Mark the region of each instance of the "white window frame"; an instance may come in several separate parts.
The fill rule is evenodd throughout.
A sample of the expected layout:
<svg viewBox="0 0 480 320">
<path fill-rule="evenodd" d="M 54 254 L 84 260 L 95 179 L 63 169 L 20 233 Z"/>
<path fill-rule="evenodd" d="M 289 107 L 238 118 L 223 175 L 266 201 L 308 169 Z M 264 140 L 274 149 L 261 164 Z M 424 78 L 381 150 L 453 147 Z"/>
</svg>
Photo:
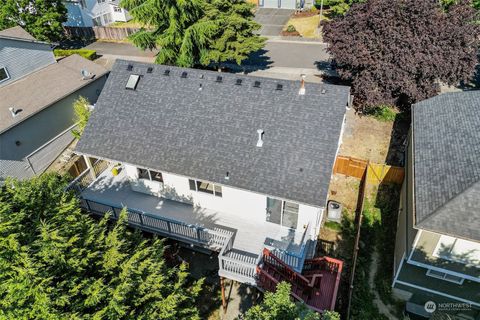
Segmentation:
<svg viewBox="0 0 480 320">
<path fill-rule="evenodd" d="M 0 66 L 0 69 L 4 69 L 5 72 L 7 77 L 4 79 L 0 80 L 0 84 L 1 83 L 10 79 L 10 76 L 6 66 Z"/>
<path fill-rule="evenodd" d="M 221 185 L 212 183 L 207 181 L 201 180 L 192 179 L 188 179 L 189 181 L 189 190 L 199 192 L 203 194 L 209 195 L 221 198 L 223 197 L 223 190 Z M 204 183 L 211 184 L 213 187 L 213 193 L 210 193 L 202 191 L 198 189 L 198 184 Z M 190 183 L 190 181 L 193 181 L 195 186 L 195 190 L 192 189 Z M 216 191 L 216 187 L 219 187 L 221 191 L 219 192 Z"/>
<path fill-rule="evenodd" d="M 428 269 L 426 273 L 427 276 L 443 280 L 449 282 L 457 284 L 462 285 L 465 279 L 458 276 L 455 276 L 448 273 L 430 269 Z M 447 278 L 448 276 L 453 277 L 460 278 L 460 280 L 456 280 Z M 441 273 L 444 275 L 439 275 L 432 272 Z"/>
<path fill-rule="evenodd" d="M 267 204 L 268 202 L 268 198 L 277 200 L 281 201 L 280 223 L 279 225 L 283 227 L 285 227 L 294 230 L 298 227 L 298 220 L 300 209 L 300 207 L 298 203 L 291 201 L 289 201 L 272 197 L 267 197 Z M 295 228 L 294 228 L 284 225 L 284 218 L 286 206 L 287 203 L 290 203 L 298 206 L 298 210 L 296 214 L 297 216 L 297 223 Z M 268 221 L 266 216 L 265 216 L 266 222 L 277 224 L 274 222 Z M 266 207 L 267 214 L 269 214 L 268 211 L 268 207 Z"/>
<path fill-rule="evenodd" d="M 140 174 L 138 177 L 138 180 L 145 180 L 155 182 L 161 184 L 165 183 L 162 181 L 162 182 L 157 180 L 152 179 L 152 176 L 151 171 L 157 172 L 161 174 L 162 176 L 162 180 L 163 180 L 163 173 L 160 171 L 152 170 L 145 168 L 137 167 L 137 174 L 139 169 L 146 170 L 148 174 L 148 179 L 146 178 L 140 178 Z"/>
<path fill-rule="evenodd" d="M 123 12 L 122 11 L 122 8 L 118 6 L 114 5 L 113 6 L 113 11 L 119 13 Z"/>
</svg>

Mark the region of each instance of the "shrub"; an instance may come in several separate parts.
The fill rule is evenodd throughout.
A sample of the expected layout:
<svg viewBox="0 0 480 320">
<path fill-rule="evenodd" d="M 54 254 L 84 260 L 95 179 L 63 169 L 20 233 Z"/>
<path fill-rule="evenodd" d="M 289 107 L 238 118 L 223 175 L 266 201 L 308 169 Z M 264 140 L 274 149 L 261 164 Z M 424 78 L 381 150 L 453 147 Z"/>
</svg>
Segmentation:
<svg viewBox="0 0 480 320">
<path fill-rule="evenodd" d="M 397 114 L 391 107 L 385 105 L 381 105 L 379 106 L 367 108 L 365 110 L 365 114 L 368 115 L 372 116 L 378 120 L 384 122 L 391 122 L 395 121 Z"/>
<path fill-rule="evenodd" d="M 55 49 L 53 54 L 57 57 L 66 57 L 75 54 L 77 54 L 89 60 L 93 60 L 95 59 L 97 55 L 95 50 L 81 49 L 70 49 L 66 50 L 62 49 Z"/>
<path fill-rule="evenodd" d="M 286 30 L 288 32 L 295 32 L 296 30 L 296 29 L 293 25 L 289 25 Z"/>
</svg>

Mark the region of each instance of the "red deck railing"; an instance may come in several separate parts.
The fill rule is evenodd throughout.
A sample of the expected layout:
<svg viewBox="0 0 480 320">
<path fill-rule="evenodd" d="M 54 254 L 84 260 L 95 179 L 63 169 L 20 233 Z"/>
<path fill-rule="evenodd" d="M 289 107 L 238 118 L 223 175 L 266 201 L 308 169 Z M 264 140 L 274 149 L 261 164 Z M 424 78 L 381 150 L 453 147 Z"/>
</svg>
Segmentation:
<svg viewBox="0 0 480 320">
<path fill-rule="evenodd" d="M 292 285 L 292 289 L 291 295 L 296 299 L 303 302 L 316 312 L 321 312 L 334 309 L 339 285 L 343 262 L 339 260 L 327 257 L 322 257 L 306 260 L 302 274 L 296 272 L 289 266 L 267 249 L 263 250 L 263 263 L 257 267 L 258 283 L 264 290 L 271 291 L 275 291 L 277 284 L 282 281 L 288 282 Z"/>
</svg>

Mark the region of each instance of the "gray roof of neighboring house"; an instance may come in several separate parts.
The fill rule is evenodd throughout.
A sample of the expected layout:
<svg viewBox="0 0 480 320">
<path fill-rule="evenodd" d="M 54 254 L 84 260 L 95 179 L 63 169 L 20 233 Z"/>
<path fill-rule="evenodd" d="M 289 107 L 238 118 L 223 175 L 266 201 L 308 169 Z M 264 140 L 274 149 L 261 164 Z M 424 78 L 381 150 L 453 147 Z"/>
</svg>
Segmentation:
<svg viewBox="0 0 480 320">
<path fill-rule="evenodd" d="M 2 30 L 0 30 L 0 38 L 13 39 L 13 40 L 30 41 L 38 41 L 31 35 L 21 27 L 20 26 L 16 26 L 8 29 Z"/>
<path fill-rule="evenodd" d="M 467 239 L 480 240 L 480 91 L 463 92 L 443 94 L 413 105 L 414 170 L 414 182 L 416 227 Z"/>
<path fill-rule="evenodd" d="M 95 63 L 77 55 L 73 55 L 60 60 L 9 84 L 0 88 L 0 134 L 40 111 L 99 78 L 108 72 L 105 68 Z M 82 80 L 81 69 L 86 69 L 91 73 L 96 75 L 93 79 Z M 22 109 L 14 118 L 9 110 L 10 106 L 17 110 Z"/>
<path fill-rule="evenodd" d="M 173 67 L 117 60 L 109 77 L 76 150 L 81 153 L 86 154 L 195 178 L 316 206 L 324 206 L 337 149 L 344 115 L 349 95 L 349 87 L 306 83 L 306 95 L 299 95 L 300 81 L 278 80 L 192 69 L 185 69 Z M 141 74 L 136 91 L 124 89 L 130 74 Z M 265 131 L 263 147 L 257 147 L 257 128 Z M 133 64 L 133 71 L 127 71 L 127 64 Z M 260 88 L 253 87 L 255 81 L 260 81 Z M 243 79 L 242 85 L 236 85 L 236 79 Z M 152 74 L 146 73 L 148 67 L 154 68 Z M 166 69 L 170 70 L 170 76 L 163 75 Z M 278 83 L 283 85 L 282 90 L 276 90 Z M 187 73 L 187 78 L 181 78 L 182 71 Z M 224 179 L 228 170 L 231 179 Z M 223 77 L 220 83 L 216 81 L 217 76 Z"/>
</svg>

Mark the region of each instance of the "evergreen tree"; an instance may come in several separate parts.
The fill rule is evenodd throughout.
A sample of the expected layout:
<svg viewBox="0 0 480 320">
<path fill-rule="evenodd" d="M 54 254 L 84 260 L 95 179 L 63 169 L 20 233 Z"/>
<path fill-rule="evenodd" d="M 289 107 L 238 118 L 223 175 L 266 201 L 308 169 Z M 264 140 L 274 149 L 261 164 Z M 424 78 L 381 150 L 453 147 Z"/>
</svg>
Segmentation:
<svg viewBox="0 0 480 320">
<path fill-rule="evenodd" d="M 54 42 L 62 39 L 63 30 L 62 23 L 67 22 L 67 10 L 62 0 L 0 0 L 0 30 L 10 28 L 18 25 L 22 27 L 38 40 Z"/>
<path fill-rule="evenodd" d="M 118 222 L 110 228 L 107 216 L 98 222 L 79 210 L 77 198 L 72 194 L 64 191 L 67 179 L 49 174 L 23 182 L 8 179 L 0 191 L 0 318 L 13 319 L 193 319 L 199 319 L 195 301 L 201 289 L 202 281 L 190 283 L 185 265 L 175 268 L 167 268 L 163 258 L 163 242 L 157 239 L 145 240 L 139 232 L 132 232 L 126 226 L 126 214 L 123 210 Z"/>
<path fill-rule="evenodd" d="M 167 64 L 187 67 L 191 67 L 199 64 L 203 65 L 216 64 L 227 61 L 232 60 L 240 64 L 249 54 L 262 48 L 265 40 L 253 33 L 261 27 L 253 20 L 252 5 L 240 0 L 193 0 L 189 1 L 181 0 L 168 0 L 164 1 L 150 0 L 121 0 L 121 6 L 128 10 L 134 19 L 147 26 L 130 37 L 134 44 L 143 50 L 158 48 L 159 52 L 156 58 L 155 62 L 159 64 Z"/>
</svg>

